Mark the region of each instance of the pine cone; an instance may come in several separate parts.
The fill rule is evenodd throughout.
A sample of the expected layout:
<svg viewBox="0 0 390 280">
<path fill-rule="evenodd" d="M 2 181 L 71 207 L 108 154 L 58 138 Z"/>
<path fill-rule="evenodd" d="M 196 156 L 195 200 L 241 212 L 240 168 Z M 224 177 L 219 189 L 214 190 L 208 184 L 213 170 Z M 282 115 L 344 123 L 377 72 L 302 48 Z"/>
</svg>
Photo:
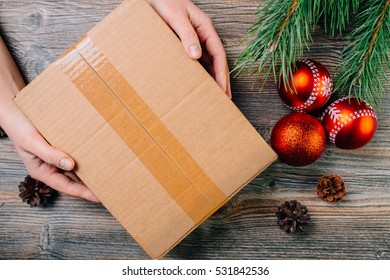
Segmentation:
<svg viewBox="0 0 390 280">
<path fill-rule="evenodd" d="M 307 207 L 303 205 L 295 200 L 287 201 L 278 208 L 278 212 L 276 214 L 278 219 L 278 223 L 281 229 L 288 233 L 294 233 L 303 232 L 303 225 L 308 223 L 309 218 L 308 211 Z"/>
<path fill-rule="evenodd" d="M 344 181 L 337 175 L 330 175 L 326 176 L 323 176 L 323 177 L 319 179 L 317 186 L 317 193 L 318 197 L 325 201 L 330 202 L 336 202 L 340 200 L 345 196 L 346 192 L 346 187 Z"/>
<path fill-rule="evenodd" d="M 36 180 L 29 175 L 25 179 L 18 187 L 20 192 L 19 196 L 23 202 L 27 202 L 31 207 L 39 206 L 41 204 L 46 204 L 53 196 L 55 192 L 53 189 L 46 185 L 42 182 Z"/>
<path fill-rule="evenodd" d="M 7 135 L 4 130 L 0 127 L 0 138 L 8 137 L 7 136 Z"/>
</svg>

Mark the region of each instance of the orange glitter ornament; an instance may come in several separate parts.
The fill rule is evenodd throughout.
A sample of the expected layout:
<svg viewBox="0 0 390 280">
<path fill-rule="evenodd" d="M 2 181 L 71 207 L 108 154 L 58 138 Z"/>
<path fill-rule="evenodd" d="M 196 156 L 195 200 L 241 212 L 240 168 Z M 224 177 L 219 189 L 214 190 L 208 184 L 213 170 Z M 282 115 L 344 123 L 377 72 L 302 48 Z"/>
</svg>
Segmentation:
<svg viewBox="0 0 390 280">
<path fill-rule="evenodd" d="M 278 155 L 279 160 L 293 166 L 303 166 L 311 164 L 319 158 L 323 152 L 326 144 L 326 135 L 324 129 L 319 121 L 312 116 L 304 113 L 292 113 L 284 117 L 277 122 L 274 127 L 271 134 L 271 143 L 272 147 Z"/>
</svg>

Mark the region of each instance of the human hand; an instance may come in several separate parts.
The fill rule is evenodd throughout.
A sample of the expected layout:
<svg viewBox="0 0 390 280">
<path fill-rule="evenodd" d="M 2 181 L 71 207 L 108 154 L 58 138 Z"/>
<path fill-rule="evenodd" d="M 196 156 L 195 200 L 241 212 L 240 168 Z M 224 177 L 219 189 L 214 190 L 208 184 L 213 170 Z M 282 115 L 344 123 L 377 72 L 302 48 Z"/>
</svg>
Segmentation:
<svg viewBox="0 0 390 280">
<path fill-rule="evenodd" d="M 99 202 L 96 196 L 86 187 L 72 170 L 75 164 L 73 159 L 65 153 L 49 145 L 43 137 L 38 132 L 26 118 L 20 110 L 13 108 L 14 114 L 8 114 L 5 121 L 3 117 L 2 126 L 13 143 L 28 171 L 31 176 L 58 191 L 73 196 L 83 198 L 90 201 Z"/>
<path fill-rule="evenodd" d="M 59 150 L 49 145 L 14 103 L 12 98 L 25 84 L 14 62 L 0 37 L 0 125 L 5 131 L 13 143 L 28 171 L 32 177 L 63 193 L 96 202 L 99 202 L 95 195 L 88 189 L 72 171 L 75 165 L 74 161 L 70 156 Z"/>
<path fill-rule="evenodd" d="M 147 0 L 151 5 L 180 38 L 187 52 L 192 59 L 198 59 L 210 74 L 214 77 L 216 81 L 231 99 L 232 95 L 231 92 L 229 72 L 226 54 L 222 43 L 215 29 L 211 20 L 208 16 L 189 0 Z"/>
</svg>

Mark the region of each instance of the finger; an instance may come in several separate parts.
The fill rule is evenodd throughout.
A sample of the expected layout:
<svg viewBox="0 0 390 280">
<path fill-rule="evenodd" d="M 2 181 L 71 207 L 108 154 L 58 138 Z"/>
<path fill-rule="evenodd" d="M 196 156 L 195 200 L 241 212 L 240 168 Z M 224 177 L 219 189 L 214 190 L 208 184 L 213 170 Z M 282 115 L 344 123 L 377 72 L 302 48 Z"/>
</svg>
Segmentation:
<svg viewBox="0 0 390 280">
<path fill-rule="evenodd" d="M 207 38 L 205 42 L 206 49 L 212 59 L 215 76 L 214 76 L 216 81 L 228 96 L 231 98 L 230 80 L 226 54 L 223 47 L 222 43 L 219 38 L 214 28 L 213 30 L 207 31 L 211 33 Z"/>
<path fill-rule="evenodd" d="M 60 192 L 64 193 L 68 195 L 86 199 L 87 200 L 95 202 L 100 202 L 98 198 L 93 194 L 93 192 L 84 185 L 73 172 L 64 172 L 64 174 L 58 172 L 57 168 L 47 163 L 41 162 L 38 167 L 28 168 L 29 174 L 34 178 L 42 182 L 56 190 Z M 71 179 L 74 178 L 75 180 Z"/>
<path fill-rule="evenodd" d="M 173 17 L 167 20 L 167 22 L 174 31 L 179 37 L 189 56 L 193 59 L 199 59 L 202 55 L 202 51 L 198 37 L 196 32 L 189 19 L 185 13 L 179 13 Z"/>
<path fill-rule="evenodd" d="M 228 78 L 227 81 L 227 92 L 228 98 L 229 96 L 231 100 L 233 96 L 232 95 L 231 85 L 230 72 L 228 72 L 227 77 Z"/>
<path fill-rule="evenodd" d="M 60 150 L 57 149 L 48 144 L 40 135 L 31 140 L 32 146 L 30 152 L 38 157 L 43 161 L 49 164 L 57 167 L 64 170 L 69 171 L 73 169 L 75 164 L 73 159 L 68 155 Z"/>
<path fill-rule="evenodd" d="M 199 61 L 201 64 L 206 70 L 210 75 L 214 77 L 215 75 L 212 60 L 209 56 L 206 50 L 202 52 L 202 56 L 199 60 Z"/>
<path fill-rule="evenodd" d="M 192 23 L 195 27 L 199 36 L 200 42 L 204 44 L 207 51 L 212 60 L 214 71 L 214 77 L 216 81 L 231 99 L 231 92 L 229 72 L 226 53 L 223 45 L 215 29 L 213 24 L 209 17 L 203 14 L 203 12 L 195 10 L 193 13 L 199 16 L 192 16 Z"/>
<path fill-rule="evenodd" d="M 95 196 L 91 190 L 81 183 L 76 182 L 71 179 L 65 175 L 60 173 L 54 173 L 49 175 L 46 179 L 42 178 L 43 182 L 48 185 L 60 192 L 68 195 L 77 197 L 85 199 L 89 201 L 100 203 L 99 199 Z"/>
<path fill-rule="evenodd" d="M 81 183 L 82 185 L 82 182 L 80 178 L 73 172 L 65 171 L 67 172 L 62 173 L 65 175 L 75 182 L 77 183 Z"/>
</svg>

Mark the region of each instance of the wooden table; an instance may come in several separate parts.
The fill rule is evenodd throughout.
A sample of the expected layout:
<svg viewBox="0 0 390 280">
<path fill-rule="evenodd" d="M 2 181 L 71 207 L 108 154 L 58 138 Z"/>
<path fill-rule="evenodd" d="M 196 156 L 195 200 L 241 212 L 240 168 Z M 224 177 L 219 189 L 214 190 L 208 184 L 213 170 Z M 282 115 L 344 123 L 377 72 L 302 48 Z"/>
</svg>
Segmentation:
<svg viewBox="0 0 390 280">
<path fill-rule="evenodd" d="M 167 255 L 165 259 L 390 259 L 390 108 L 390 97 L 387 93 L 383 101 L 382 110 L 379 114 L 379 127 L 374 140 L 362 148 L 350 151 L 342 150 L 328 144 L 322 157 L 312 165 L 299 168 L 276 162 L 246 187 Z M 0 259 L 147 259 L 146 255 L 113 217 L 101 206 L 83 200 L 61 195 L 51 205 L 31 209 L 19 199 L 17 186 L 27 173 L 9 139 L 0 139 Z M 0 0 L 0 30 L 27 81 L 31 81 L 62 53 L 123 0 L 65 0 L 61 1 L 37 0 Z M 196 0 L 196 4 L 212 18 L 226 48 L 231 66 L 243 46 L 238 45 L 246 30 L 253 22 L 257 0 Z M 255 77 L 244 77 L 232 81 L 235 103 L 264 138 L 269 141 L 271 130 L 276 121 L 291 111 L 282 105 L 273 82 L 267 82 L 261 94 L 249 88 Z M 280 204 L 290 199 L 297 199 L 308 207 L 311 217 L 306 234 L 290 236 L 280 230 L 276 223 L 275 211 Z M 315 32 L 311 51 L 304 55 L 322 62 L 333 74 L 345 43 L 339 38 L 330 38 L 319 28 Z M 339 174 L 345 180 L 348 190 L 346 197 L 338 203 L 328 204 L 317 198 L 315 189 L 317 180 L 324 174 Z"/>
</svg>

